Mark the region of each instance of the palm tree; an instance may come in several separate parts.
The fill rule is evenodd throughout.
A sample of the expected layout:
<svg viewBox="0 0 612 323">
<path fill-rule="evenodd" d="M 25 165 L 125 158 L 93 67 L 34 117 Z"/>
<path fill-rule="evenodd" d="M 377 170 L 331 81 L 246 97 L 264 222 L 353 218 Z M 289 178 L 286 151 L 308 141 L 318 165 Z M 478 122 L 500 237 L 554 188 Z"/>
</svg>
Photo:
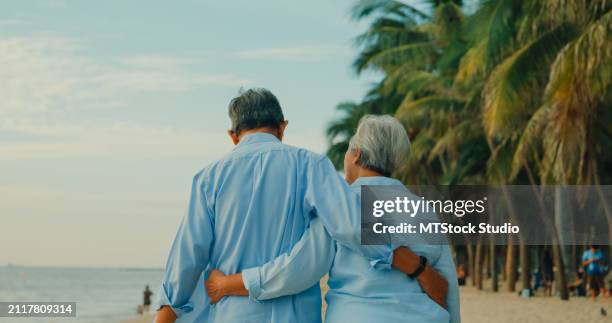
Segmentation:
<svg viewBox="0 0 612 323">
<path fill-rule="evenodd" d="M 361 0 L 353 7 L 353 17 L 358 20 L 371 19 L 369 29 L 357 38 L 359 53 L 353 65 L 358 74 L 366 70 L 383 74 L 381 82 L 376 84 L 361 103 L 342 104 L 337 107 L 345 113 L 327 129 L 331 145 L 328 153 L 338 167 L 360 117 L 368 113 L 392 113 L 404 123 L 412 139 L 412 156 L 396 175 L 406 183 L 447 185 L 489 183 L 502 184 L 612 184 L 612 121 L 610 89 L 612 55 L 612 2 L 604 0 L 482 0 L 474 12 L 465 14 L 461 1 L 427 1 L 432 10 L 423 11 L 404 3 L 391 0 Z M 564 264 L 559 248 L 555 246 L 553 253 L 558 275 L 557 280 L 562 299 L 567 299 Z M 523 288 L 529 288 L 528 247 L 520 244 Z M 508 274 L 514 273 L 514 251 L 508 246 L 507 259 Z M 612 214 L 608 214 L 610 235 L 612 235 Z"/>
<path fill-rule="evenodd" d="M 559 5 L 560 1 L 548 0 L 525 2 L 525 14 L 518 16 L 519 25 L 514 42 L 516 49 L 501 60 L 491 71 L 487 78 L 483 91 L 483 120 L 488 139 L 493 148 L 507 146 L 513 153 L 512 172 L 502 175 L 511 181 L 516 179 L 520 169 L 530 172 L 535 168 L 539 173 L 539 179 L 530 178 L 531 183 L 584 184 L 598 184 L 599 170 L 596 159 L 596 144 L 610 135 L 605 130 L 610 125 L 610 119 L 602 118 L 598 126 L 593 121 L 606 114 L 602 109 L 610 106 L 608 97 L 609 79 L 601 73 L 609 73 L 612 47 L 609 42 L 610 12 L 603 2 L 599 6 L 579 1 L 574 2 L 572 7 Z M 555 265 L 559 268 L 557 280 L 562 299 L 568 299 L 563 262 L 558 244 L 553 249 Z M 537 162 L 528 165 L 530 157 Z M 553 242 L 559 242 L 553 231 Z M 549 14 L 555 8 L 555 15 Z"/>
</svg>

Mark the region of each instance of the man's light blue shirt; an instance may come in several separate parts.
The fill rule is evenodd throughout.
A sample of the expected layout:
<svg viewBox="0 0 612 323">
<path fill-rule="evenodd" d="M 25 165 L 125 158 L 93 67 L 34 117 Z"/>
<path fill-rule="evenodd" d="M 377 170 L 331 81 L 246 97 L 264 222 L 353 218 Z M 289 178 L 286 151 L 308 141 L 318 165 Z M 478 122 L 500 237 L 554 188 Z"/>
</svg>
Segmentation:
<svg viewBox="0 0 612 323">
<path fill-rule="evenodd" d="M 179 318 L 195 309 L 198 315 L 189 319 L 210 322 L 320 322 L 321 297 L 318 284 L 313 284 L 299 293 L 260 303 L 245 297 L 225 298 L 215 305 L 209 305 L 207 296 L 195 303 L 191 298 L 195 289 L 203 288 L 198 282 L 202 275 L 215 268 L 229 274 L 262 265 L 289 251 L 301 237 L 313 218 L 317 218 L 333 238 L 344 243 L 369 259 L 368 265 L 384 269 L 389 268 L 393 251 L 390 246 L 360 246 L 360 227 L 359 198 L 338 174 L 331 163 L 326 157 L 298 148 L 282 144 L 275 136 L 265 133 L 255 133 L 244 137 L 231 153 L 201 171 L 194 177 L 188 211 L 181 223 L 170 252 L 160 293 L 160 304 L 171 306 Z"/>
<path fill-rule="evenodd" d="M 260 301 L 300 292 L 318 281 L 325 273 L 329 272 L 328 284 L 330 289 L 326 296 L 327 305 L 326 322 L 333 323 L 349 322 L 353 323 L 368 322 L 460 322 L 458 285 L 455 268 L 449 246 L 423 243 L 408 245 L 415 253 L 427 257 L 430 264 L 447 279 L 449 288 L 446 300 L 448 311 L 443 309 L 423 292 L 417 281 L 410 279 L 404 274 L 396 270 L 386 271 L 371 270 L 367 259 L 333 239 L 319 219 L 313 219 L 309 229 L 290 252 L 262 266 L 245 270 L 242 274 L 245 287 L 249 290 L 250 298 Z M 362 185 L 403 185 L 398 180 L 384 177 L 364 177 L 357 180 L 351 187 L 358 194 Z"/>
</svg>

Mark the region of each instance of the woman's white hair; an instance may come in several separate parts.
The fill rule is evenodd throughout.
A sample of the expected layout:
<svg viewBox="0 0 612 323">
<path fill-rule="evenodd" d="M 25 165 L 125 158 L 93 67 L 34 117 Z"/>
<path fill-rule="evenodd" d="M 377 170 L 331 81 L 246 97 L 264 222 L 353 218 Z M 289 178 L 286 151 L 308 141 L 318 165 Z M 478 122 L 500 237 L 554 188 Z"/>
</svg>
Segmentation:
<svg viewBox="0 0 612 323">
<path fill-rule="evenodd" d="M 365 115 L 360 121 L 356 132 L 349 142 L 349 150 L 354 151 L 358 148 L 361 152 L 358 162 L 363 167 L 380 173 L 385 176 L 390 176 L 396 169 L 401 164 L 409 157 L 410 151 L 410 140 L 404 127 L 398 120 L 391 116 L 387 115 Z"/>
</svg>

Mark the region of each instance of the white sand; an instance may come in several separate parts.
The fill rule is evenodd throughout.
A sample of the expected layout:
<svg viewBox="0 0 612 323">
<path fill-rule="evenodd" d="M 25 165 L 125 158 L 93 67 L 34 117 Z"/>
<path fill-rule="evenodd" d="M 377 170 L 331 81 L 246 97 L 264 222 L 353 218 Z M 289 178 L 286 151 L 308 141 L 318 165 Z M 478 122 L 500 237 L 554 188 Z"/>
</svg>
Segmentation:
<svg viewBox="0 0 612 323">
<path fill-rule="evenodd" d="M 462 287 L 460 297 L 462 322 L 471 323 L 487 323 L 491 322 L 502 323 L 525 323 L 544 322 L 569 323 L 612 322 L 612 305 L 600 299 L 595 303 L 591 298 L 579 297 L 573 297 L 568 301 L 562 301 L 557 298 L 540 296 L 528 298 L 521 298 L 515 293 L 502 292 L 494 293 L 490 291 L 479 291 L 472 287 Z M 600 311 L 602 306 L 610 313 L 605 317 L 601 316 Z"/>
<path fill-rule="evenodd" d="M 151 315 L 144 315 L 138 318 L 122 321 L 122 323 L 149 323 L 153 322 L 154 317 L 151 313 Z"/>
<path fill-rule="evenodd" d="M 479 291 L 472 287 L 461 287 L 461 315 L 463 323 L 530 323 L 543 322 L 566 323 L 589 323 L 612 322 L 612 303 L 607 303 L 600 298 L 596 303 L 591 298 L 579 297 L 573 297 L 568 301 L 562 301 L 558 298 L 538 296 L 527 299 L 519 297 L 516 293 L 501 292 L 495 293 L 486 290 Z M 122 323 L 152 323 L 152 316 L 147 316 L 139 319 L 125 321 Z M 605 317 L 601 316 L 600 311 L 603 306 L 610 314 Z"/>
</svg>

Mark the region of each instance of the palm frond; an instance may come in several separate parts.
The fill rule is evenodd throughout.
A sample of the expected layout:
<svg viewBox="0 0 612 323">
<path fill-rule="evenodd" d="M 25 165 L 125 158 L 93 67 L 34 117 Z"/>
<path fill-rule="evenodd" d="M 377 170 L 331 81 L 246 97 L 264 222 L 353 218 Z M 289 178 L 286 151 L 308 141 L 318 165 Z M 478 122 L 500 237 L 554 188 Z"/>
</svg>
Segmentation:
<svg viewBox="0 0 612 323">
<path fill-rule="evenodd" d="M 404 93 L 419 93 L 429 88 L 433 87 L 434 83 L 437 83 L 438 77 L 431 72 L 416 70 L 412 64 L 405 64 L 400 67 L 390 72 L 384 80 L 383 90 L 385 94 L 389 94 L 393 92 Z"/>
<path fill-rule="evenodd" d="M 520 49 L 495 68 L 488 79 L 483 92 L 484 101 L 483 108 L 483 121 L 489 137 L 507 137 L 515 130 L 526 121 L 534 106 L 539 105 L 538 96 L 534 94 L 541 90 L 545 83 L 550 65 L 559 51 L 574 35 L 573 30 L 566 26 L 562 26 L 544 35 Z"/>
<path fill-rule="evenodd" d="M 456 74 L 454 82 L 457 85 L 469 85 L 479 76 L 484 74 L 486 70 L 485 62 L 486 64 L 486 56 L 487 40 L 485 39 L 479 42 L 468 50 L 462 58 L 459 64 Z"/>
<path fill-rule="evenodd" d="M 446 44 L 452 43 L 456 41 L 464 38 L 463 29 L 464 16 L 461 7 L 451 2 L 446 2 L 441 4 L 435 9 L 433 21 L 434 30 L 437 42 L 443 46 Z"/>
<path fill-rule="evenodd" d="M 552 109 L 548 106 L 543 106 L 536 111 L 531 118 L 522 132 L 517 144 L 515 150 L 512 162 L 512 169 L 509 177 L 510 181 L 515 179 L 521 169 L 529 165 L 530 157 L 537 157 L 537 149 L 541 136 L 546 124 L 549 122 Z"/>
<path fill-rule="evenodd" d="M 467 119 L 447 131 L 442 137 L 438 139 L 435 145 L 430 152 L 428 159 L 430 162 L 435 158 L 446 152 L 449 152 L 453 150 L 457 150 L 461 142 L 467 142 L 484 135 L 482 128 L 478 121 L 473 119 Z"/>
<path fill-rule="evenodd" d="M 515 27 L 516 23 L 519 18 L 520 8 L 520 2 L 515 0 L 484 0 L 481 4 L 475 14 L 471 16 L 467 23 L 467 28 L 470 29 L 470 35 L 475 43 L 485 40 L 484 61 L 486 68 L 490 69 L 503 59 L 515 46 Z"/>
<path fill-rule="evenodd" d="M 598 157 L 597 148 L 592 138 L 600 137 L 606 131 L 605 126 L 596 121 L 605 114 L 605 110 L 610 108 L 610 68 L 612 64 L 612 44 L 609 40 L 612 27 L 612 12 L 608 12 L 584 30 L 582 34 L 561 51 L 552 65 L 549 82 L 545 92 L 545 103 L 553 110 L 543 133 L 542 144 L 544 148 L 542 160 L 542 171 L 551 181 L 566 183 L 590 183 L 598 172 Z"/>
<path fill-rule="evenodd" d="M 390 70 L 395 67 L 398 67 L 408 62 L 417 66 L 431 66 L 437 52 L 436 48 L 429 42 L 417 42 L 400 45 L 396 47 L 386 48 L 380 44 L 374 44 L 365 48 L 360 54 L 354 62 L 353 66 L 356 72 L 360 73 L 366 69 L 384 70 Z"/>
<path fill-rule="evenodd" d="M 430 96 L 415 100 L 410 99 L 403 101 L 396 113 L 396 117 L 401 120 L 409 118 L 411 113 L 421 110 L 453 112 L 459 111 L 463 107 L 465 102 L 460 100 L 443 96 Z"/>
<path fill-rule="evenodd" d="M 426 34 L 415 29 L 416 23 L 409 21 L 393 19 L 385 17 L 380 17 L 373 22 L 365 33 L 360 35 L 355 38 L 355 45 L 360 46 L 376 43 L 380 43 L 386 47 L 396 46 L 397 45 L 406 42 L 414 42 L 425 41 L 428 37 Z"/>
<path fill-rule="evenodd" d="M 612 10 L 592 24 L 574 41 L 567 45 L 558 55 L 551 68 L 550 80 L 546 89 L 546 97 L 555 104 L 561 104 L 563 100 L 578 100 L 577 104 L 587 104 L 602 98 L 611 85 L 612 61 L 612 44 L 611 40 L 612 20 Z M 566 101 L 566 104 L 575 103 Z"/>
<path fill-rule="evenodd" d="M 430 16 L 413 6 L 399 1 L 389 0 L 360 0 L 351 8 L 352 19 L 359 20 L 377 13 L 384 14 L 391 14 L 403 16 L 413 15 L 421 19 L 429 19 Z"/>
<path fill-rule="evenodd" d="M 418 160 L 422 160 L 426 158 L 435 144 L 434 140 L 433 140 L 424 133 L 415 137 L 411 144 L 411 157 Z"/>
</svg>

